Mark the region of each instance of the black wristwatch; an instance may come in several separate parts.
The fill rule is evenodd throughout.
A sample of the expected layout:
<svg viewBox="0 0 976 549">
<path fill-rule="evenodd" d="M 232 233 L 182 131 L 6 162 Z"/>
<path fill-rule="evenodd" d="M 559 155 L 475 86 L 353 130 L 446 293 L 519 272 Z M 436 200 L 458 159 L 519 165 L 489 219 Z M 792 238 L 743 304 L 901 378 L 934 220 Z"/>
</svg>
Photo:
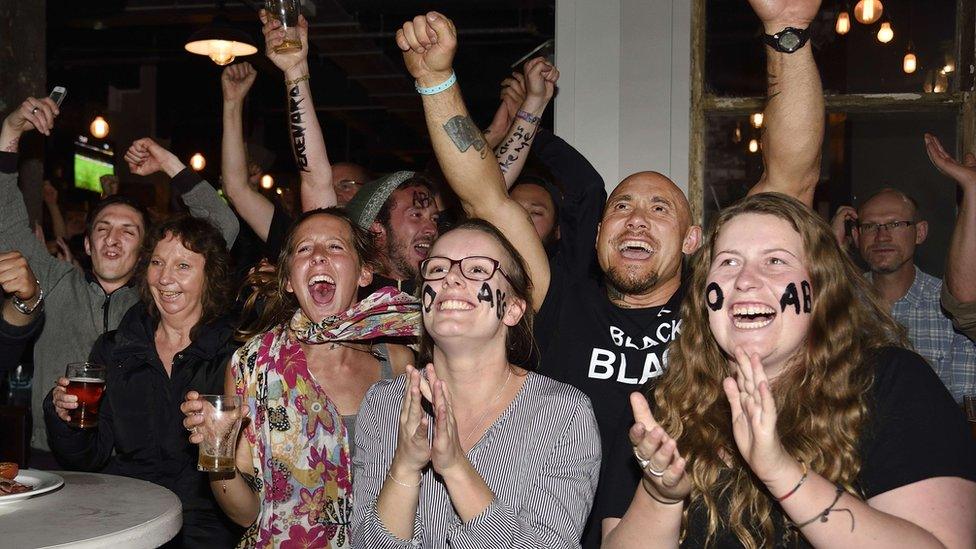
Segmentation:
<svg viewBox="0 0 976 549">
<path fill-rule="evenodd" d="M 777 51 L 784 53 L 793 53 L 805 45 L 809 38 L 808 29 L 800 29 L 792 27 L 787 27 L 782 30 L 772 35 L 764 34 L 764 39 L 765 43 Z"/>
</svg>

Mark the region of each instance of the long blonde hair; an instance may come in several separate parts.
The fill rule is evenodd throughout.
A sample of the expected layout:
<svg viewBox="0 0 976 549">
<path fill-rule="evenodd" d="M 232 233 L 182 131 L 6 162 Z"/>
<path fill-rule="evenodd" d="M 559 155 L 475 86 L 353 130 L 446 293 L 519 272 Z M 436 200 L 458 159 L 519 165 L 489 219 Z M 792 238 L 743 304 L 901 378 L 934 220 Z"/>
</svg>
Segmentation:
<svg viewBox="0 0 976 549">
<path fill-rule="evenodd" d="M 773 545 L 772 498 L 739 454 L 732 433 L 730 408 L 721 385 L 728 372 L 728 357 L 719 347 L 710 330 L 706 306 L 706 285 L 717 235 L 729 220 L 746 213 L 771 215 L 787 221 L 801 236 L 813 294 L 811 322 L 804 345 L 772 386 L 778 410 L 777 431 L 786 450 L 821 475 L 851 491 L 861 465 L 858 450 L 859 437 L 868 415 L 867 401 L 874 376 L 871 355 L 886 345 L 905 345 L 904 333 L 880 304 L 859 271 L 838 246 L 829 226 L 803 204 L 785 195 L 766 193 L 748 197 L 721 212 L 705 236 L 704 244 L 695 257 L 690 286 L 682 308 L 682 331 L 669 350 L 669 369 L 650 390 L 656 417 L 689 459 L 687 468 L 693 487 L 689 509 L 704 505 L 708 518 L 707 544 L 713 543 L 720 526 L 729 528 L 748 549 Z M 729 498 L 728 519 L 723 518 L 719 502 Z"/>
</svg>

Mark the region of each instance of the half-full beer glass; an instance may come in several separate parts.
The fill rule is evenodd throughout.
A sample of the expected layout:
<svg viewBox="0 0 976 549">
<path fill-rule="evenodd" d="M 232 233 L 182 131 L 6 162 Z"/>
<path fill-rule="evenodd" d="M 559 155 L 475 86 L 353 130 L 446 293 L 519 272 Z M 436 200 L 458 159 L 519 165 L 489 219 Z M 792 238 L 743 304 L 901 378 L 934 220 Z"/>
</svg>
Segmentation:
<svg viewBox="0 0 976 549">
<path fill-rule="evenodd" d="M 196 433 L 203 435 L 203 439 L 199 445 L 199 455 L 197 469 L 201 471 L 212 472 L 235 472 L 235 453 L 238 434 L 241 425 L 242 417 L 241 412 L 242 405 L 240 396 L 212 395 L 200 395 L 199 400 L 204 404 L 200 414 L 203 418 L 203 422 L 195 428 Z"/>
<path fill-rule="evenodd" d="M 106 368 L 101 365 L 86 362 L 72 363 L 67 365 L 65 376 L 69 382 L 65 394 L 75 395 L 78 399 L 78 407 L 69 411 L 69 425 L 80 428 L 90 428 L 97 425 L 99 405 L 105 386 Z"/>
<path fill-rule="evenodd" d="M 269 17 L 280 21 L 285 32 L 285 37 L 283 42 L 274 48 L 275 53 L 282 53 L 300 50 L 302 46 L 298 30 L 298 19 L 301 12 L 301 0 L 266 0 L 265 4 L 265 8 L 268 13 Z"/>
</svg>

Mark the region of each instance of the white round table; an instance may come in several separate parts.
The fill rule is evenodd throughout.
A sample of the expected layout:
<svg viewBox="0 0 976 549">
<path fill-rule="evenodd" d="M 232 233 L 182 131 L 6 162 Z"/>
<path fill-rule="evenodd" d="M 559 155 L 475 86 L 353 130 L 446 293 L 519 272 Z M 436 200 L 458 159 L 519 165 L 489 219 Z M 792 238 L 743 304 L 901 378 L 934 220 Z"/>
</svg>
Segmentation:
<svg viewBox="0 0 976 549">
<path fill-rule="evenodd" d="M 65 479 L 65 485 L 59 490 L 32 498 L 0 505 L 0 546 L 22 548 L 60 547 L 89 548 L 123 547 L 128 548 L 152 548 L 160 546 L 174 537 L 182 527 L 182 509 L 180 501 L 174 493 L 153 483 L 126 477 L 101 474 L 57 471 Z"/>
</svg>

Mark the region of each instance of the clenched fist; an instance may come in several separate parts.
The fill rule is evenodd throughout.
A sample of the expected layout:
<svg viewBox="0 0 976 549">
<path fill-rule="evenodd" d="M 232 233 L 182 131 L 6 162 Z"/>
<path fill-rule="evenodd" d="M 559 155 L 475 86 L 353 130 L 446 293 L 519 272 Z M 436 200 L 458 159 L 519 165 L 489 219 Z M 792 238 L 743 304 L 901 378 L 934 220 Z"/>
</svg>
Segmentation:
<svg viewBox="0 0 976 549">
<path fill-rule="evenodd" d="M 457 46 L 457 33 L 453 22 L 442 14 L 433 11 L 423 15 L 419 15 L 408 21 L 396 32 L 396 43 L 403 52 L 404 61 L 409 72 L 422 87 L 430 87 L 440 84 L 448 79 L 452 71 L 452 65 Z"/>
</svg>

